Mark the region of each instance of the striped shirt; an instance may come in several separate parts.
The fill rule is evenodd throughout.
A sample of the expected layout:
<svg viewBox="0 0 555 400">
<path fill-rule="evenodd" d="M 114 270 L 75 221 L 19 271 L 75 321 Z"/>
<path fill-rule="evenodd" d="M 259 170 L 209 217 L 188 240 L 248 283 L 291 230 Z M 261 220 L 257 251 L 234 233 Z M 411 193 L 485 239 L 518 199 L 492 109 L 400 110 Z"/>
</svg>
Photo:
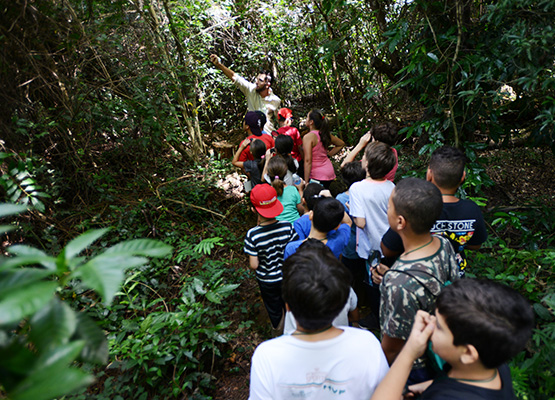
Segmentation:
<svg viewBox="0 0 555 400">
<path fill-rule="evenodd" d="M 255 270 L 257 279 L 263 282 L 278 282 L 282 280 L 282 273 L 281 269 L 283 261 L 285 248 L 288 242 L 299 239 L 294 229 L 292 224 L 286 221 L 277 221 L 274 223 L 263 226 L 257 226 L 252 228 L 247 232 L 244 249 L 245 253 L 251 256 L 257 256 L 259 263 L 258 268 Z"/>
</svg>

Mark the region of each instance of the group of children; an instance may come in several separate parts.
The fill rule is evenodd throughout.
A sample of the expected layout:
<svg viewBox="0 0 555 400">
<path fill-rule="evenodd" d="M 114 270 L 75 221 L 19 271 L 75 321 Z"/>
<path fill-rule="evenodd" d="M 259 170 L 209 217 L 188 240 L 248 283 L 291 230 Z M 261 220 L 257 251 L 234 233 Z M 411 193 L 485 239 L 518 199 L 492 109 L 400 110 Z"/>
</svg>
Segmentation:
<svg viewBox="0 0 555 400">
<path fill-rule="evenodd" d="M 251 368 L 250 399 L 336 398 L 349 399 L 399 399 L 403 393 L 420 394 L 422 399 L 514 399 L 506 361 L 523 348 L 533 329 L 533 314 L 526 300 L 507 287 L 491 282 L 463 278 L 466 267 L 465 249 L 478 249 L 488 236 L 478 205 L 469 200 L 458 199 L 455 194 L 465 177 L 463 152 L 451 147 L 443 147 L 433 152 L 425 180 L 410 177 L 393 184 L 398 162 L 396 151 L 387 142 L 396 128 L 383 124 L 364 136 L 342 165 L 342 175 L 349 189 L 335 198 L 317 182 L 295 187 L 284 183 L 284 166 L 277 172 L 273 163 L 287 164 L 287 154 L 276 157 L 267 149 L 261 175 L 269 175 L 268 183 L 257 183 L 249 193 L 259 223 L 248 231 L 245 241 L 250 267 L 254 269 L 264 304 L 277 335 L 285 326 L 284 335 L 261 344 L 254 353 Z M 381 343 L 370 331 L 358 329 L 357 295 L 370 299 L 370 307 L 379 324 Z M 288 186 L 295 190 L 294 202 L 299 214 L 290 219 L 280 218 L 286 207 L 280 200 Z M 365 149 L 361 162 L 354 161 L 357 153 Z"/>
</svg>

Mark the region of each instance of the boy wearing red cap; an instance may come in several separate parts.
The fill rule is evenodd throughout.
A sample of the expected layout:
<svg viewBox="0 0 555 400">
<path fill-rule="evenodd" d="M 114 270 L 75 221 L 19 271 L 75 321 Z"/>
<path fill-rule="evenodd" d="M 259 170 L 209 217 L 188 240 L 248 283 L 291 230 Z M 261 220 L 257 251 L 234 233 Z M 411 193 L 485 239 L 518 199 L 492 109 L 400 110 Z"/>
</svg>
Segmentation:
<svg viewBox="0 0 555 400">
<path fill-rule="evenodd" d="M 258 213 L 258 224 L 247 232 L 244 249 L 245 253 L 249 255 L 249 266 L 255 271 L 262 298 L 274 329 L 280 329 L 285 310 L 285 305 L 281 295 L 282 273 L 282 266 L 285 247 L 289 241 L 299 240 L 292 224 L 286 221 L 277 221 L 276 217 L 283 211 L 283 207 L 277 197 L 277 193 L 273 187 L 267 184 L 259 184 L 254 187 L 250 193 L 250 197 L 254 212 Z"/>
</svg>

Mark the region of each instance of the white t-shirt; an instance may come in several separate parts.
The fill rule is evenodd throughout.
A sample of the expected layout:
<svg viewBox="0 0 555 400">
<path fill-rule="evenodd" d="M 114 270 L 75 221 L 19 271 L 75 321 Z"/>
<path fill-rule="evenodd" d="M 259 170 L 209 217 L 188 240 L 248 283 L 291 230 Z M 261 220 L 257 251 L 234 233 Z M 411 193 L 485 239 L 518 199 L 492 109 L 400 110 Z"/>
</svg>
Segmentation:
<svg viewBox="0 0 555 400">
<path fill-rule="evenodd" d="M 333 321 L 332 324 L 337 327 L 349 325 L 348 317 L 348 313 L 356 309 L 358 300 L 357 296 L 355 292 L 351 286 L 348 299 L 343 309 Z M 297 328 L 296 320 L 291 312 L 287 310 L 284 323 L 284 335 L 291 335 Z"/>
<path fill-rule="evenodd" d="M 235 74 L 234 84 L 243 92 L 247 100 L 247 111 L 263 111 L 266 115 L 267 121 L 263 129 L 267 134 L 271 134 L 272 131 L 276 130 L 272 121 L 272 116 L 277 115 L 277 111 L 280 107 L 281 101 L 279 97 L 273 94 L 271 90 L 267 97 L 263 97 L 258 93 L 256 91 L 256 85 L 253 83 L 248 81 L 239 75 Z"/>
<path fill-rule="evenodd" d="M 392 182 L 387 180 L 381 181 L 371 181 L 367 179 L 352 184 L 349 190 L 350 198 L 350 216 L 365 218 L 366 222 L 364 230 L 357 227 L 357 252 L 360 257 L 367 260 L 369 256 L 375 249 L 381 252 L 380 245 L 382 237 L 388 229 L 389 225 L 387 215 L 387 210 L 389 198 L 395 186 Z"/>
<path fill-rule="evenodd" d="M 284 335 L 260 344 L 255 351 L 251 362 L 250 400 L 270 399 L 277 400 L 317 399 L 322 400 L 334 399 L 349 400 L 369 399 L 377 386 L 389 369 L 387 361 L 377 338 L 370 332 L 356 328 L 342 327 L 344 332 L 332 339 L 316 342 L 308 342 L 301 340 L 296 336 Z"/>
</svg>

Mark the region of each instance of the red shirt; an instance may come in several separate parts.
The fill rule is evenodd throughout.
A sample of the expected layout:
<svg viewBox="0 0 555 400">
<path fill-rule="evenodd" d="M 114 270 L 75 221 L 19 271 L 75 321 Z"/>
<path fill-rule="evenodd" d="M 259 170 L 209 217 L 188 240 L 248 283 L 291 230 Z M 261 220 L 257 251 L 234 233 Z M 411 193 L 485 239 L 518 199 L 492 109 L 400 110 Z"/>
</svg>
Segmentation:
<svg viewBox="0 0 555 400">
<path fill-rule="evenodd" d="M 290 126 L 284 126 L 277 130 L 278 134 L 281 134 L 289 136 L 293 139 L 293 143 L 294 143 L 292 151 L 291 156 L 298 161 L 301 161 L 302 157 L 300 152 L 300 148 L 302 145 L 302 139 L 299 132 L 297 128 Z"/>
<path fill-rule="evenodd" d="M 261 140 L 265 143 L 266 147 L 267 150 L 271 148 L 275 147 L 275 142 L 272 136 L 265 134 L 260 135 L 262 136 L 251 135 L 246 138 L 247 139 L 257 139 Z M 249 144 L 242 152 L 239 157 L 238 161 L 243 162 L 247 161 L 248 160 L 255 160 L 250 152 L 250 146 Z"/>
</svg>

